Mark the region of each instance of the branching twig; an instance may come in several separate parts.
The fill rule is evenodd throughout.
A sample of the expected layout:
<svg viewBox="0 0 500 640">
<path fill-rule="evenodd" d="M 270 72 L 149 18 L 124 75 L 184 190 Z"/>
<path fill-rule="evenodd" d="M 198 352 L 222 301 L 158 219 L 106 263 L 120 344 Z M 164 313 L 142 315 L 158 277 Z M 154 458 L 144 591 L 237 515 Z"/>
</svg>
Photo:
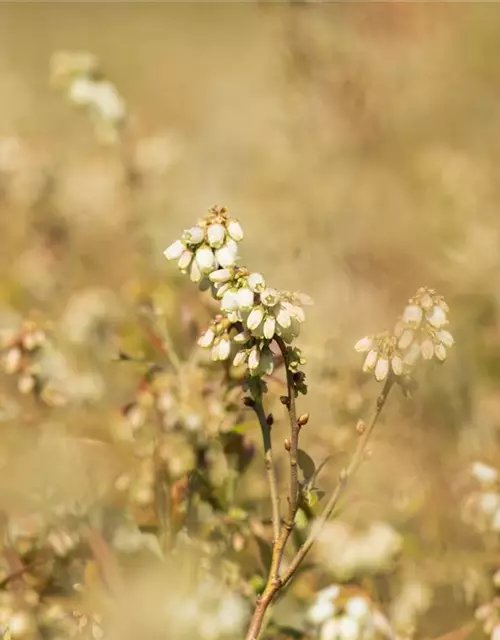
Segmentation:
<svg viewBox="0 0 500 640">
<path fill-rule="evenodd" d="M 339 500 L 347 485 L 348 479 L 356 472 L 363 460 L 368 442 L 378 419 L 384 406 L 393 383 L 393 378 L 389 377 L 386 382 L 382 391 L 376 402 L 376 408 L 368 425 L 363 425 L 356 449 L 347 468 L 343 469 L 340 474 L 338 482 L 329 500 L 322 513 L 314 523 L 308 537 L 290 564 L 282 579 L 282 586 L 288 583 L 318 537 L 324 526 L 331 516 Z"/>
<path fill-rule="evenodd" d="M 284 575 L 280 578 L 279 571 L 287 540 L 293 527 L 294 522 L 284 522 L 278 541 L 273 546 L 271 568 L 265 589 L 258 599 L 247 634 L 246 640 L 257 640 L 259 636 L 265 616 L 277 592 L 290 581 L 321 532 L 324 526 L 332 514 L 347 485 L 348 480 L 356 471 L 363 460 L 368 442 L 385 403 L 393 383 L 393 379 L 390 375 L 377 401 L 376 407 L 370 422 L 361 428 L 358 444 L 348 467 L 341 472 L 338 483 L 322 513 L 314 524 L 308 537 L 291 562 Z M 294 412 L 289 416 L 294 418 L 298 426 L 297 433 L 297 439 L 300 428 Z M 293 501 L 293 493 L 290 497 L 290 504 L 294 505 L 296 511 L 297 505 Z M 290 453 L 293 451 L 290 442 Z M 291 423 L 293 436 L 293 421 Z"/>
</svg>

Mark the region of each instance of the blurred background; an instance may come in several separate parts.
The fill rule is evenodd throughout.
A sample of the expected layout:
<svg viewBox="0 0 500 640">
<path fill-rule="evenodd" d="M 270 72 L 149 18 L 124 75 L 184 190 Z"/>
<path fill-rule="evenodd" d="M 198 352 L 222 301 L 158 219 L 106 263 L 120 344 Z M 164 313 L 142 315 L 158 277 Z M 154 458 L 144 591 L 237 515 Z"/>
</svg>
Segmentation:
<svg viewBox="0 0 500 640">
<path fill-rule="evenodd" d="M 414 620 L 401 622 L 403 636 L 436 637 L 472 621 L 475 608 L 492 596 L 491 578 L 499 564 L 500 496 L 488 479 L 484 505 L 472 470 L 482 461 L 494 476 L 500 461 L 500 250 L 500 180 L 500 8 L 492 3 L 206 3 L 2 4 L 0 10 L 0 327 L 8 332 L 31 320 L 50 335 L 52 348 L 42 364 L 56 383 L 49 409 L 11 377 L 16 367 L 7 363 L 1 389 L 0 502 L 7 521 L 27 518 L 44 512 L 57 494 L 57 504 L 99 499 L 132 464 L 113 427 L 135 391 L 141 374 L 137 365 L 113 362 L 120 349 L 153 356 L 138 308 L 146 299 L 158 304 L 181 355 L 210 317 L 203 295 L 162 258 L 163 249 L 215 204 L 226 205 L 245 230 L 243 261 L 279 288 L 303 290 L 314 298 L 300 342 L 308 362 L 309 393 L 299 407 L 312 413 L 302 443 L 315 461 L 336 454 L 321 478 L 328 489 L 353 439 L 354 425 L 377 395 L 377 383 L 365 380 L 353 344 L 363 335 L 390 327 L 418 286 L 436 287 L 450 305 L 450 329 L 458 342 L 445 366 L 431 366 L 417 378 L 419 387 L 410 400 L 395 392 L 374 441 L 373 458 L 361 473 L 331 537 L 317 553 L 327 567 L 319 582 L 357 580 L 394 619 L 413 593 Z M 100 140 L 91 118 L 51 82 L 51 61 L 60 50 L 90 52 L 125 103 L 127 116 L 118 141 Z M 371 550 L 389 544 L 390 566 L 338 567 L 338 538 L 363 537 Z M 265 494 L 260 453 L 247 470 L 244 493 L 258 502 Z M 14 545 L 14 561 L 8 548 L 5 576 L 32 556 Z M 305 579 L 294 597 L 305 601 L 317 578 Z M 41 593 L 49 578 L 35 576 L 30 587 Z M 278 435 L 287 428 L 277 402 Z M 258 443 L 254 428 L 247 437 Z"/>
</svg>

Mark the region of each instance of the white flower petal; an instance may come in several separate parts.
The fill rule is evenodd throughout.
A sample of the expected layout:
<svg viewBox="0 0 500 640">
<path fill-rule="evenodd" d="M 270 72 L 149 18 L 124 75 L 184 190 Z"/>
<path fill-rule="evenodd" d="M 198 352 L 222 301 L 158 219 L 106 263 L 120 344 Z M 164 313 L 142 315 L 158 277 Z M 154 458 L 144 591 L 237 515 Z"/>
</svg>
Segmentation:
<svg viewBox="0 0 500 640">
<path fill-rule="evenodd" d="M 262 291 L 261 296 L 261 302 L 266 306 L 271 307 L 276 305 L 279 301 L 279 294 L 277 290 L 271 288 L 267 288 Z"/>
<path fill-rule="evenodd" d="M 191 228 L 184 231 L 183 236 L 183 240 L 187 243 L 193 245 L 198 245 L 203 241 L 204 237 L 204 230 L 199 226 L 195 226 Z"/>
<path fill-rule="evenodd" d="M 191 281 L 196 283 L 200 282 L 200 281 L 202 277 L 202 273 L 196 260 L 193 260 L 191 266 L 190 273 L 190 277 Z"/>
<path fill-rule="evenodd" d="M 435 348 L 435 355 L 440 361 L 444 361 L 446 359 L 447 355 L 446 347 L 442 344 L 438 344 Z"/>
<path fill-rule="evenodd" d="M 227 224 L 227 231 L 230 236 L 234 241 L 239 242 L 244 238 L 243 230 L 239 222 L 235 220 L 230 220 Z"/>
<path fill-rule="evenodd" d="M 423 315 L 423 311 L 421 307 L 417 305 L 408 305 L 405 309 L 403 313 L 402 320 L 405 325 L 410 328 L 414 329 L 418 328 L 421 322 Z"/>
<path fill-rule="evenodd" d="M 212 249 L 206 246 L 202 246 L 196 250 L 195 257 L 197 263 L 202 273 L 208 274 L 216 268 L 216 264 L 215 257 L 213 253 Z"/>
<path fill-rule="evenodd" d="M 242 332 L 237 334 L 233 337 L 233 341 L 237 344 L 243 344 L 249 340 L 250 336 L 245 332 Z"/>
<path fill-rule="evenodd" d="M 260 361 L 260 351 L 256 345 L 251 350 L 248 359 L 248 366 L 251 373 L 255 372 L 258 369 Z"/>
<path fill-rule="evenodd" d="M 233 366 L 237 367 L 243 365 L 241 364 L 245 363 L 248 357 L 248 353 L 244 350 L 240 351 L 238 351 L 235 356 L 233 362 Z"/>
<path fill-rule="evenodd" d="M 231 267 L 235 265 L 237 260 L 237 252 L 230 248 L 227 243 L 225 245 L 215 251 L 215 257 L 219 265 L 224 268 Z"/>
<path fill-rule="evenodd" d="M 375 372 L 375 377 L 377 381 L 382 381 L 386 379 L 389 372 L 389 363 L 388 358 L 380 357 L 376 363 Z"/>
<path fill-rule="evenodd" d="M 181 240 L 177 240 L 167 247 L 163 253 L 163 254 L 167 260 L 178 260 L 182 254 L 185 249 L 185 247 Z"/>
<path fill-rule="evenodd" d="M 392 357 L 391 362 L 392 369 L 395 375 L 401 375 L 403 371 L 403 360 L 400 355 L 397 354 Z"/>
<path fill-rule="evenodd" d="M 209 279 L 214 283 L 223 283 L 227 282 L 232 278 L 232 274 L 230 269 L 224 268 L 225 269 L 220 269 L 210 272 Z"/>
<path fill-rule="evenodd" d="M 250 331 L 255 330 L 261 323 L 264 317 L 264 311 L 261 305 L 252 309 L 247 319 L 247 326 Z"/>
<path fill-rule="evenodd" d="M 229 282 L 216 287 L 216 297 L 220 300 L 231 287 L 231 282 L 230 284 Z"/>
<path fill-rule="evenodd" d="M 368 336 L 366 336 L 357 341 L 357 342 L 354 347 L 355 350 L 360 353 L 368 352 L 372 347 L 373 345 L 373 339 Z"/>
<path fill-rule="evenodd" d="M 234 289 L 228 289 L 224 294 L 222 298 L 221 305 L 221 310 L 227 312 L 233 311 L 238 309 L 238 292 Z"/>
<path fill-rule="evenodd" d="M 280 305 L 275 315 L 277 322 L 283 329 L 288 329 L 291 325 L 291 318 L 289 313 L 286 308 L 283 307 L 283 305 Z"/>
<path fill-rule="evenodd" d="M 261 353 L 259 365 L 259 373 L 266 375 L 272 375 L 274 368 L 274 356 L 269 348 L 264 348 Z"/>
<path fill-rule="evenodd" d="M 251 273 L 248 277 L 247 281 L 250 289 L 256 293 L 262 292 L 265 288 L 265 281 L 263 276 L 259 273 Z"/>
<path fill-rule="evenodd" d="M 239 290 L 237 295 L 238 303 L 238 307 L 243 310 L 250 310 L 254 305 L 254 293 L 248 288 L 244 287 Z"/>
<path fill-rule="evenodd" d="M 432 309 L 430 313 L 426 316 L 429 323 L 434 327 L 439 329 L 446 324 L 447 320 L 445 311 L 443 310 L 441 306 L 435 305 Z"/>
<path fill-rule="evenodd" d="M 223 337 L 217 345 L 218 349 L 218 360 L 225 360 L 229 357 L 230 353 L 231 346 L 229 338 Z"/>
<path fill-rule="evenodd" d="M 274 316 L 267 316 L 264 322 L 263 329 L 264 337 L 270 340 L 274 336 L 276 328 L 276 320 Z"/>
<path fill-rule="evenodd" d="M 178 261 L 178 266 L 181 271 L 186 272 L 190 264 L 193 257 L 193 253 L 189 250 L 185 249 L 187 250 L 184 250 Z"/>
<path fill-rule="evenodd" d="M 211 347 L 214 341 L 215 337 L 215 333 L 212 328 L 208 328 L 202 335 L 198 340 L 198 346 L 206 348 Z"/>
<path fill-rule="evenodd" d="M 369 351 L 365 359 L 363 366 L 363 371 L 366 372 L 373 370 L 376 364 L 378 357 L 378 352 L 374 350 L 370 350 L 372 351 Z"/>
<path fill-rule="evenodd" d="M 207 230 L 207 239 L 210 246 L 214 248 L 219 248 L 224 244 L 225 234 L 225 229 L 222 224 L 216 223 L 209 226 Z"/>
<path fill-rule="evenodd" d="M 454 344 L 454 339 L 452 335 L 449 331 L 445 330 L 441 330 L 436 333 L 436 334 L 439 340 L 443 343 L 445 347 L 451 348 Z"/>
</svg>

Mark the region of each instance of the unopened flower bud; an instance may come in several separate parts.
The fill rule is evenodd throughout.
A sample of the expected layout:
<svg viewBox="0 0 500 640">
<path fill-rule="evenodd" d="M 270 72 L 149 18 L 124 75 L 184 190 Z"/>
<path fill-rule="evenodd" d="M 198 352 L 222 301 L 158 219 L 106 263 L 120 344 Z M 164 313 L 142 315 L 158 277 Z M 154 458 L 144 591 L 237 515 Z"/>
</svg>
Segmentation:
<svg viewBox="0 0 500 640">
<path fill-rule="evenodd" d="M 309 414 L 307 413 L 303 413 L 298 417 L 297 422 L 299 426 L 304 426 L 308 423 L 309 419 Z"/>
<path fill-rule="evenodd" d="M 178 260 L 181 256 L 185 248 L 184 244 L 179 240 L 177 240 L 167 247 L 163 253 L 163 254 L 167 260 Z"/>
<path fill-rule="evenodd" d="M 230 220 L 227 225 L 227 231 L 230 236 L 234 241 L 239 242 L 244 238 L 243 230 L 239 222 L 235 220 Z"/>
<path fill-rule="evenodd" d="M 225 236 L 225 227 L 221 224 L 213 224 L 208 227 L 207 232 L 207 237 L 209 245 L 214 248 L 218 248 L 222 246 L 224 242 Z"/>
</svg>

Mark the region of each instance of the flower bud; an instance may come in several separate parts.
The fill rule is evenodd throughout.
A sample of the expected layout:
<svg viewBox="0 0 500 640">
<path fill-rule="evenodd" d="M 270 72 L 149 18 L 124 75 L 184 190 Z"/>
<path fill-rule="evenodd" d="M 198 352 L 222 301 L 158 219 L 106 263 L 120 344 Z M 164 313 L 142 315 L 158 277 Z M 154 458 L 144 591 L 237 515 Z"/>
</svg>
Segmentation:
<svg viewBox="0 0 500 640">
<path fill-rule="evenodd" d="M 250 331 L 255 330 L 261 323 L 264 317 L 264 311 L 261 305 L 253 308 L 248 317 L 246 322 L 247 326 Z"/>
<path fill-rule="evenodd" d="M 435 305 L 432 309 L 430 313 L 427 314 L 427 319 L 430 324 L 434 327 L 439 329 L 446 324 L 447 321 L 445 312 L 440 305 Z"/>
<path fill-rule="evenodd" d="M 370 350 L 372 351 L 369 351 L 365 359 L 363 366 L 363 371 L 366 372 L 373 370 L 376 364 L 378 357 L 378 352 L 374 350 Z"/>
<path fill-rule="evenodd" d="M 207 230 L 207 237 L 209 245 L 214 248 L 219 248 L 224 244 L 225 234 L 225 227 L 221 224 L 217 223 L 209 226 Z"/>
<path fill-rule="evenodd" d="M 259 372 L 260 372 L 266 375 L 272 375 L 274 368 L 274 358 L 273 354 L 269 348 L 267 346 L 262 350 L 259 365 Z"/>
<path fill-rule="evenodd" d="M 242 350 L 237 352 L 234 358 L 233 362 L 233 366 L 237 367 L 242 365 L 242 364 L 246 362 L 248 355 L 246 351 Z"/>
<path fill-rule="evenodd" d="M 274 336 L 276 327 L 276 320 L 274 316 L 267 316 L 264 322 L 263 329 L 264 337 L 269 340 Z"/>
<path fill-rule="evenodd" d="M 230 280 L 232 275 L 230 269 L 224 268 L 225 269 L 220 269 L 213 271 L 209 274 L 209 279 L 214 283 L 224 283 Z"/>
<path fill-rule="evenodd" d="M 243 310 L 249 310 L 253 307 L 254 303 L 254 293 L 248 288 L 244 287 L 239 290 L 237 294 L 238 307 Z"/>
<path fill-rule="evenodd" d="M 183 235 L 183 239 L 187 244 L 196 245 L 200 244 L 204 238 L 204 230 L 199 226 L 195 226 L 191 228 L 184 231 Z"/>
<path fill-rule="evenodd" d="M 377 362 L 375 369 L 375 377 L 377 381 L 382 381 L 386 379 L 389 372 L 389 362 L 387 358 L 380 357 Z"/>
<path fill-rule="evenodd" d="M 435 352 L 436 358 L 440 360 L 440 361 L 444 361 L 446 359 L 447 355 L 446 347 L 442 344 L 438 344 L 435 348 Z"/>
<path fill-rule="evenodd" d="M 239 242 L 243 239 L 244 234 L 241 226 L 239 222 L 235 220 L 230 220 L 227 225 L 227 231 L 229 235 L 234 241 Z"/>
<path fill-rule="evenodd" d="M 177 240 L 170 245 L 164 250 L 163 254 L 167 260 L 178 260 L 181 256 L 185 248 L 185 247 L 181 240 Z"/>
<path fill-rule="evenodd" d="M 291 319 L 290 315 L 286 309 L 281 305 L 280 305 L 277 312 L 276 317 L 277 323 L 284 329 L 288 329 L 291 325 Z"/>
<path fill-rule="evenodd" d="M 190 278 L 192 282 L 197 283 L 202 279 L 202 273 L 196 260 L 194 260 L 191 265 L 190 274 Z"/>
<path fill-rule="evenodd" d="M 235 251 L 227 243 L 215 251 L 215 257 L 217 262 L 221 267 L 225 268 L 234 266 L 237 260 L 237 252 Z"/>
<path fill-rule="evenodd" d="M 259 366 L 260 360 L 260 352 L 257 346 L 254 346 L 251 350 L 248 359 L 248 366 L 251 374 L 255 373 Z"/>
<path fill-rule="evenodd" d="M 203 246 L 197 249 L 195 256 L 196 261 L 202 273 L 208 274 L 216 268 L 216 263 L 214 255 L 211 249 L 207 246 Z"/>
<path fill-rule="evenodd" d="M 193 257 L 193 253 L 189 250 L 185 249 L 187 250 L 184 250 L 179 259 L 177 264 L 178 264 L 179 269 L 184 272 L 187 270 L 190 264 Z"/>
<path fill-rule="evenodd" d="M 441 330 L 436 333 L 436 334 L 439 340 L 442 342 L 444 346 L 449 348 L 453 346 L 454 342 L 454 339 L 450 332 L 446 330 Z"/>
<path fill-rule="evenodd" d="M 418 328 L 421 322 L 423 316 L 423 312 L 421 307 L 417 305 L 409 305 L 404 309 L 402 320 L 405 325 L 410 328 L 414 329 Z"/>
<path fill-rule="evenodd" d="M 403 371 L 403 361 L 400 355 L 397 354 L 392 357 L 391 362 L 391 366 L 393 371 L 395 375 L 401 375 Z"/>
<path fill-rule="evenodd" d="M 354 347 L 355 350 L 360 353 L 368 352 L 372 347 L 373 345 L 373 339 L 367 336 L 358 340 Z"/>
<path fill-rule="evenodd" d="M 213 343 L 215 338 L 215 333 L 213 329 L 209 327 L 202 335 L 198 340 L 197 344 L 201 347 L 206 348 L 210 347 Z"/>
<path fill-rule="evenodd" d="M 238 292 L 234 289 L 229 289 L 225 292 L 221 302 L 221 310 L 227 312 L 233 311 L 238 309 Z"/>
</svg>

